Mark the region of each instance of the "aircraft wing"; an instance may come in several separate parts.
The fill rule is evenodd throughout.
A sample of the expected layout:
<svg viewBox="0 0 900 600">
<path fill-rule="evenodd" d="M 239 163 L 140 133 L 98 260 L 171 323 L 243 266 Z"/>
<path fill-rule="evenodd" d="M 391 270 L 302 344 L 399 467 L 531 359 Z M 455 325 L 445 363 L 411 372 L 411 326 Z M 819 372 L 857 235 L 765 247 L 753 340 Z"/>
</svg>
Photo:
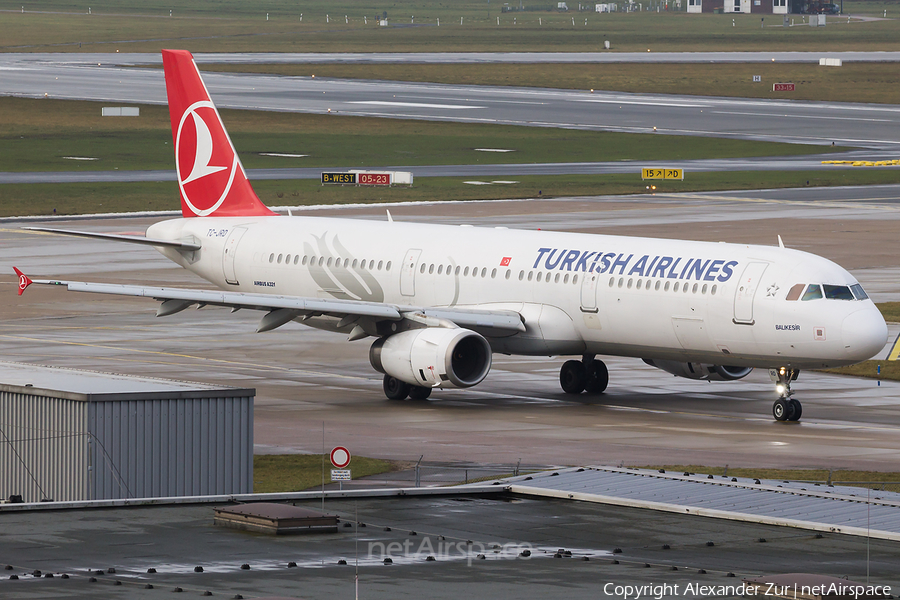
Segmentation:
<svg viewBox="0 0 900 600">
<path fill-rule="evenodd" d="M 194 305 L 228 307 L 233 310 L 246 309 L 268 311 L 259 324 L 258 332 L 269 331 L 297 318 L 323 316 L 339 317 L 347 326 L 366 318 L 371 322 L 412 320 L 429 324 L 428 319 L 449 321 L 463 328 L 480 330 L 490 335 L 509 335 L 526 331 L 523 319 L 518 312 L 499 310 L 493 311 L 464 308 L 430 308 L 338 299 L 311 298 L 213 290 L 183 289 L 55 280 L 32 280 L 16 269 L 20 279 L 19 294 L 32 283 L 47 285 L 64 286 L 70 291 L 97 293 L 152 298 L 161 302 L 156 316 L 172 315 Z"/>
</svg>

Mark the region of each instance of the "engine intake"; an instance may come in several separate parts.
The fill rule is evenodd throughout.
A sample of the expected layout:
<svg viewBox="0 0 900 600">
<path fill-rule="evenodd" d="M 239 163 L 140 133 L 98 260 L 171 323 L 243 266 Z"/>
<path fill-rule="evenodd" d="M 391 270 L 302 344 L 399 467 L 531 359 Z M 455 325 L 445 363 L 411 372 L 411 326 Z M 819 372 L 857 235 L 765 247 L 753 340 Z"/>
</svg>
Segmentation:
<svg viewBox="0 0 900 600">
<path fill-rule="evenodd" d="M 487 376 L 492 363 L 492 351 L 486 339 L 476 332 L 461 328 L 431 327 L 407 331 L 377 340 L 370 348 L 369 358 L 372 365 L 376 370 L 412 385 L 428 387 L 467 388 L 478 384 Z"/>
<path fill-rule="evenodd" d="M 677 376 L 697 380 L 720 381 L 730 381 L 740 379 L 747 376 L 752 371 L 752 367 L 725 366 L 696 363 L 682 363 L 674 361 L 651 359 L 643 359 L 646 364 L 665 371 Z"/>
</svg>

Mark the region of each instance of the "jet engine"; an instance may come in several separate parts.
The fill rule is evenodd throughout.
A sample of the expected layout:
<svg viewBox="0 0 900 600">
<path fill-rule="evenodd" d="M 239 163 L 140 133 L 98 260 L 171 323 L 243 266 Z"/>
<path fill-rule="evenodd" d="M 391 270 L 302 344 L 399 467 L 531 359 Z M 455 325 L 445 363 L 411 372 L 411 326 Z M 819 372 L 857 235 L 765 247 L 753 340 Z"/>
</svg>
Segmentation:
<svg viewBox="0 0 900 600">
<path fill-rule="evenodd" d="M 492 352 L 489 344 L 483 336 L 471 330 L 460 328 L 428 327 L 403 332 L 378 340 L 371 346 L 369 355 L 372 366 L 378 371 L 412 385 L 426 387 L 467 388 L 478 384 L 487 376 L 492 363 Z"/>
<path fill-rule="evenodd" d="M 676 376 L 697 380 L 718 381 L 730 381 L 744 378 L 752 371 L 752 367 L 745 367 L 714 365 L 695 363 L 682 363 L 674 361 L 650 359 L 644 359 L 645 363 L 656 368 L 663 370 Z"/>
</svg>

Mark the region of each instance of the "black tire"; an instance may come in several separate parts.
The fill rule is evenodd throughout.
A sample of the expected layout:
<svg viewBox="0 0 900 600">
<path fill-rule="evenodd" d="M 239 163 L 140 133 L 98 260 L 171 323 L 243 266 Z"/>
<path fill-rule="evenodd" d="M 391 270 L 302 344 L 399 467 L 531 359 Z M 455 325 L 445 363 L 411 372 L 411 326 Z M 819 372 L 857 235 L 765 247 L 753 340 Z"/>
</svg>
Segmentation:
<svg viewBox="0 0 900 600">
<path fill-rule="evenodd" d="M 799 401 L 795 399 L 791 399 L 790 403 L 794 408 L 793 412 L 789 418 L 790 421 L 799 421 L 802 415 L 802 405 Z"/>
<path fill-rule="evenodd" d="M 569 360 L 564 363 L 560 371 L 560 384 L 564 392 L 571 394 L 579 394 L 584 391 L 587 380 L 587 374 L 584 365 L 581 361 L 573 360 Z"/>
<path fill-rule="evenodd" d="M 410 386 L 409 393 L 410 399 L 415 400 L 425 400 L 429 397 L 431 393 L 433 388 L 429 387 L 419 386 Z"/>
<path fill-rule="evenodd" d="M 585 391 L 591 394 L 599 394 L 604 392 L 608 385 L 609 379 L 608 369 L 602 361 L 598 360 L 593 360 L 587 368 L 586 378 Z"/>
<path fill-rule="evenodd" d="M 391 400 L 405 400 L 409 395 L 410 387 L 407 383 L 386 374 L 383 381 L 383 389 L 386 397 Z"/>
<path fill-rule="evenodd" d="M 789 401 L 783 398 L 781 398 L 775 402 L 773 406 L 773 416 L 778 421 L 784 421 L 788 420 L 788 416 L 794 412 L 791 408 Z"/>
</svg>

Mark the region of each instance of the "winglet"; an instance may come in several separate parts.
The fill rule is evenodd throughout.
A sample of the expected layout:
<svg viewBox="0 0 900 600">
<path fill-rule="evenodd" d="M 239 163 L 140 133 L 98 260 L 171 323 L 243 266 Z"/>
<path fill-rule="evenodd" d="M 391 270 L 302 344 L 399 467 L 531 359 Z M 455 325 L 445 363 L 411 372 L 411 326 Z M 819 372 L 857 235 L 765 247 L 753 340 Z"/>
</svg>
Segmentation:
<svg viewBox="0 0 900 600">
<path fill-rule="evenodd" d="M 27 287 L 31 285 L 33 282 L 30 278 L 23 273 L 17 268 L 13 267 L 15 272 L 19 277 L 18 295 L 21 296 Z"/>
</svg>

